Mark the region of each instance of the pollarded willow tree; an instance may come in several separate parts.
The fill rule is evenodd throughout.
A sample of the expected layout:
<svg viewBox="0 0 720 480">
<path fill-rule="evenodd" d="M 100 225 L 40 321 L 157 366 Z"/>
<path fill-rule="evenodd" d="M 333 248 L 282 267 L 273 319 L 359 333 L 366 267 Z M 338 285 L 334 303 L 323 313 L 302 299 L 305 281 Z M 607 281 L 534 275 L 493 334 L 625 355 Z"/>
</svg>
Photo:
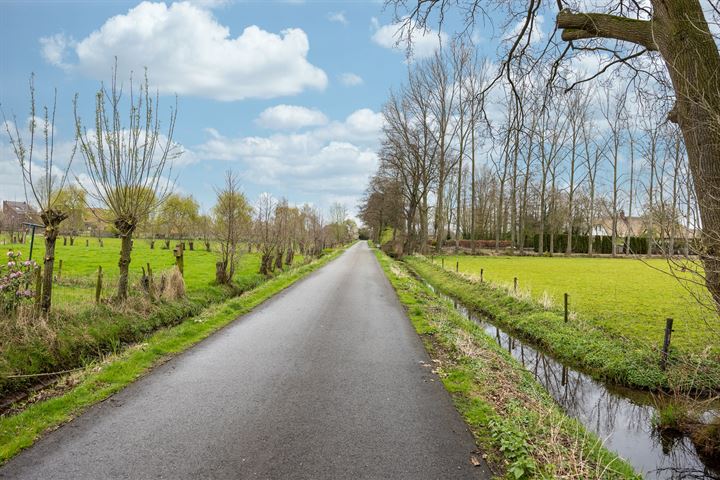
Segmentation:
<svg viewBox="0 0 720 480">
<path fill-rule="evenodd" d="M 162 134 L 159 116 L 159 93 L 151 94 L 147 74 L 136 92 L 131 76 L 129 88 L 129 110 L 126 114 L 128 121 L 127 125 L 122 124 L 123 111 L 121 107 L 122 87 L 118 85 L 117 68 L 113 70 L 110 90 L 103 83 L 96 95 L 94 131 L 84 126 L 75 102 L 75 115 L 76 133 L 89 181 L 82 183 L 89 198 L 108 210 L 105 220 L 113 224 L 121 239 L 121 249 L 119 263 L 120 272 L 116 297 L 121 301 L 127 298 L 133 234 L 137 228 L 168 196 L 171 184 L 168 176 L 172 161 L 182 153 L 172 141 L 177 113 L 176 105 L 171 108 L 166 133 Z"/>
<path fill-rule="evenodd" d="M 222 187 L 216 190 L 217 198 L 216 204 L 213 208 L 213 218 L 214 232 L 220 247 L 220 259 L 216 264 L 216 281 L 220 284 L 231 284 L 236 269 L 240 258 L 240 242 L 248 236 L 252 220 L 252 208 L 240 187 L 238 175 L 230 170 L 225 173 L 225 181 Z"/>
<path fill-rule="evenodd" d="M 436 0 L 387 0 L 388 4 L 395 7 L 397 16 L 403 23 L 402 38 L 411 42 L 415 30 L 431 28 L 433 23 L 441 25 L 454 13 L 466 24 L 463 33 L 468 33 L 481 16 L 484 20 L 500 17 L 494 10 L 506 8 L 504 31 L 512 33 L 496 79 L 505 78 L 517 95 L 518 64 L 526 64 L 520 75 L 531 75 L 533 62 L 522 62 L 526 57 L 554 55 L 553 62 L 555 69 L 577 52 L 592 52 L 601 56 L 597 73 L 572 84 L 594 78 L 620 65 L 626 66 L 635 80 L 645 75 L 662 86 L 666 80 L 675 105 L 667 112 L 669 120 L 678 124 L 684 140 L 700 215 L 702 248 L 698 251 L 704 266 L 704 281 L 715 302 L 716 308 L 720 309 L 720 54 L 717 41 L 710 28 L 708 18 L 717 26 L 720 21 L 720 0 L 651 0 L 639 3 L 634 0 L 617 0 L 597 3 L 593 12 L 578 11 L 579 6 L 593 6 L 592 2 L 525 0 L 456 0 L 451 2 Z M 540 24 L 538 16 L 554 8 L 556 16 L 556 31 L 561 30 L 559 45 L 555 35 L 549 36 L 547 43 L 532 53 Z"/>
<path fill-rule="evenodd" d="M 62 200 L 63 192 L 67 185 L 67 176 L 76 152 L 75 145 L 63 165 L 58 165 L 54 160 L 55 148 L 54 139 L 56 104 L 56 91 L 54 96 L 52 109 L 43 106 L 42 117 L 37 117 L 34 81 L 34 75 L 30 78 L 30 115 L 26 140 L 22 134 L 15 118 L 12 129 L 3 112 L 4 125 L 14 153 L 21 169 L 26 197 L 32 196 L 40 211 L 40 217 L 44 227 L 45 252 L 43 262 L 43 273 L 40 309 L 47 314 L 51 307 L 56 238 L 60 231 L 60 225 L 68 216 L 68 212 L 64 207 Z M 37 166 L 38 158 L 36 152 L 41 149 L 42 162 Z M 36 145 L 38 135 L 42 138 L 42 145 Z"/>
</svg>

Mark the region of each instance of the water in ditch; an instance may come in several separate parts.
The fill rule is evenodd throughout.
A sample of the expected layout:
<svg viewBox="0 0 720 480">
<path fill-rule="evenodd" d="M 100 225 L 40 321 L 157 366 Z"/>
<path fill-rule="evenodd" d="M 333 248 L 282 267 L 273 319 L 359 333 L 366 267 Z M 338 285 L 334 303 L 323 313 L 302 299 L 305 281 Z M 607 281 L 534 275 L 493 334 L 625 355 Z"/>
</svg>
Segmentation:
<svg viewBox="0 0 720 480">
<path fill-rule="evenodd" d="M 511 335 L 450 297 L 437 293 L 453 303 L 459 312 L 479 325 L 528 370 L 547 390 L 568 415 L 577 419 L 589 430 L 598 435 L 608 449 L 617 453 L 626 460 L 647 479 L 720 479 L 720 470 L 705 464 L 688 438 L 683 436 L 672 438 L 663 437 L 653 429 L 652 420 L 656 410 L 653 396 L 645 392 L 609 386 L 595 380 L 583 373 L 568 367 Z M 706 412 L 706 420 L 720 414 L 720 405 L 714 404 Z"/>
</svg>

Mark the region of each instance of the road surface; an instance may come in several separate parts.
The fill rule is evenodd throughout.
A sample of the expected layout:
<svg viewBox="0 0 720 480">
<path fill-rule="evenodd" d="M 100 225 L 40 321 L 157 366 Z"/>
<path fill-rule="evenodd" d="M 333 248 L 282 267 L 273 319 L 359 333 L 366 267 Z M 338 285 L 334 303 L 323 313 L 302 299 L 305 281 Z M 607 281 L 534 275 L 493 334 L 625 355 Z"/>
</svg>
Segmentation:
<svg viewBox="0 0 720 480">
<path fill-rule="evenodd" d="M 278 478 L 349 479 L 364 478 L 421 479 L 486 478 L 485 469 L 469 463 L 475 442 L 436 375 L 432 373 L 427 355 L 371 250 L 361 241 L 337 259 L 202 342 L 44 438 L 0 468 L 0 478 L 24 479 L 177 478 Z"/>
</svg>

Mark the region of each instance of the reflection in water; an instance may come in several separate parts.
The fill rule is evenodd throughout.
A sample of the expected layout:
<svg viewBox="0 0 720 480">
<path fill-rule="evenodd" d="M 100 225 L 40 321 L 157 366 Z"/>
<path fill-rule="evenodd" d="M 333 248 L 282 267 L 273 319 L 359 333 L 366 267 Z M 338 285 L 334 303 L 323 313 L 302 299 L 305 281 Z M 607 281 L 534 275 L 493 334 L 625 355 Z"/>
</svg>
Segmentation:
<svg viewBox="0 0 720 480">
<path fill-rule="evenodd" d="M 478 324 L 527 369 L 547 390 L 567 414 L 577 419 L 587 428 L 599 436 L 607 448 L 619 454 L 647 479 L 720 479 L 720 472 L 712 470 L 703 464 L 688 437 L 667 438 L 659 435 L 652 427 L 652 419 L 655 412 L 654 402 L 651 395 L 643 392 L 607 386 L 578 371 L 572 369 L 515 338 L 471 312 L 456 301 L 452 301 L 458 311 Z"/>
</svg>

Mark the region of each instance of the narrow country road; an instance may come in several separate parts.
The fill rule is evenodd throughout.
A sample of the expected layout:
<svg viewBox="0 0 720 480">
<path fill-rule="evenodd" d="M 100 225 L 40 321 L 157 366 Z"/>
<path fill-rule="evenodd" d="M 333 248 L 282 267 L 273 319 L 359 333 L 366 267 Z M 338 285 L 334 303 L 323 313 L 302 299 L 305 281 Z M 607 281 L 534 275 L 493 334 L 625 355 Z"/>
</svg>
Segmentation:
<svg viewBox="0 0 720 480">
<path fill-rule="evenodd" d="M 452 405 L 450 397 L 429 366 L 431 362 L 368 245 L 361 241 L 334 261 L 204 341 L 46 437 L 0 468 L 0 478 L 24 479 L 179 478 L 282 478 L 344 479 L 366 478 L 419 479 L 485 478 L 485 469 L 471 466 L 470 456 L 475 447 L 471 434 Z"/>
</svg>

